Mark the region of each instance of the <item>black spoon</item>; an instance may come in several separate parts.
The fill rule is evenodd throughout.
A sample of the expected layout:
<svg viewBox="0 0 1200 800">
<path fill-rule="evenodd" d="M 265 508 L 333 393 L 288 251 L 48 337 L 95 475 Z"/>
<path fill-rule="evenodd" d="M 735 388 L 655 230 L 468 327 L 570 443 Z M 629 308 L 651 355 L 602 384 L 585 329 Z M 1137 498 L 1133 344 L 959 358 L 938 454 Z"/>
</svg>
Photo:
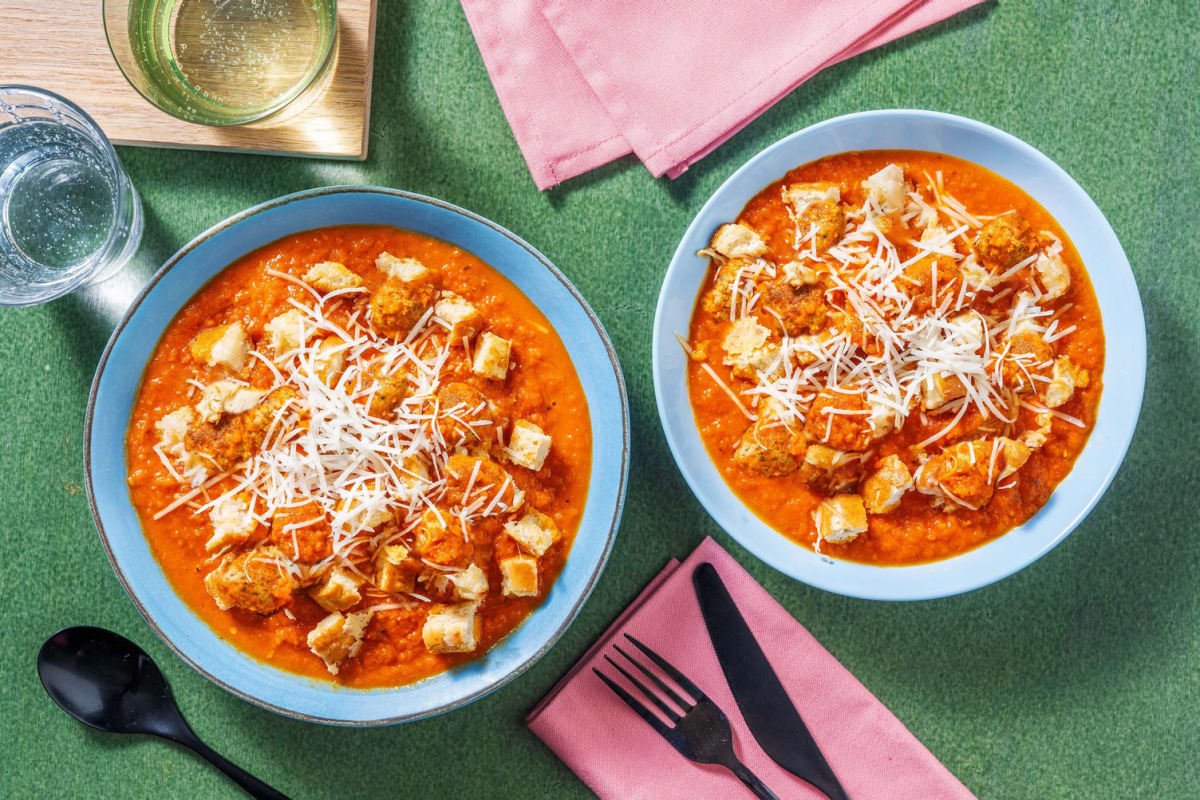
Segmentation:
<svg viewBox="0 0 1200 800">
<path fill-rule="evenodd" d="M 136 644 L 113 632 L 101 628 L 78 626 L 63 629 L 46 640 L 38 654 L 37 667 L 42 685 L 53 700 L 72 717 L 97 730 L 116 733 L 138 733 L 158 736 L 187 747 L 212 763 L 251 795 L 262 800 L 288 800 L 287 796 L 277 791 L 227 760 L 203 743 L 188 726 L 173 700 L 163 675 L 152 659 Z"/>
</svg>

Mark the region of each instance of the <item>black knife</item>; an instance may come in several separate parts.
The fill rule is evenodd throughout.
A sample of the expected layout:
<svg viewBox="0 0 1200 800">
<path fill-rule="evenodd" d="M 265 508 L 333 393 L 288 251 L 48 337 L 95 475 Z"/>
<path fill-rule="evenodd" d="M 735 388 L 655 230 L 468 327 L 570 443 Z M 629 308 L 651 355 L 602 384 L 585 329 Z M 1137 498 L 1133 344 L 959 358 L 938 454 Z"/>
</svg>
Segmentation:
<svg viewBox="0 0 1200 800">
<path fill-rule="evenodd" d="M 850 800 L 791 701 L 716 570 L 709 562 L 698 565 L 693 574 L 693 582 L 706 626 L 723 672 L 740 711 L 756 741 L 778 765 L 825 793 L 832 800 Z"/>
</svg>

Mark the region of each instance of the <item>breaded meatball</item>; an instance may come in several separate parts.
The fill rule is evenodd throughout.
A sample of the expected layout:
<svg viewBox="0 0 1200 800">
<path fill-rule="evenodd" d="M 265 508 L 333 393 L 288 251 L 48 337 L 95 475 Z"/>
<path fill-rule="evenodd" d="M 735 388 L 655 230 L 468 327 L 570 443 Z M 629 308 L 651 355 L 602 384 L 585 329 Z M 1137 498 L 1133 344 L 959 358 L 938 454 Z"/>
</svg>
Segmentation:
<svg viewBox="0 0 1200 800">
<path fill-rule="evenodd" d="M 702 300 L 703 308 L 719 320 L 728 320 L 730 316 L 730 309 L 733 290 L 738 274 L 751 263 L 742 259 L 735 258 L 729 260 L 718 268 L 711 287 L 705 294 Z"/>
<path fill-rule="evenodd" d="M 426 269 L 420 276 L 410 281 L 391 276 L 372 293 L 369 303 L 370 321 L 374 328 L 382 334 L 397 340 L 403 340 L 435 301 L 441 290 L 441 273 Z"/>
<path fill-rule="evenodd" d="M 993 272 L 1003 272 L 1033 254 L 1037 244 L 1036 238 L 1027 220 L 1020 213 L 1014 212 L 994 218 L 983 225 L 974 243 L 975 252 L 981 264 L 987 269 Z"/>
<path fill-rule="evenodd" d="M 437 427 L 448 448 L 461 446 L 473 449 L 479 447 L 490 449 L 497 441 L 496 430 L 501 421 L 497 418 L 494 406 L 486 395 L 469 384 L 461 382 L 451 382 L 442 387 L 437 394 L 438 408 Z"/>
<path fill-rule="evenodd" d="M 378 379 L 378 386 L 371 398 L 368 411 L 371 416 L 381 419 L 389 419 L 411 392 L 408 369 L 402 368 L 388 376 Z"/>
<path fill-rule="evenodd" d="M 789 185 L 783 192 L 784 200 L 792 206 L 799 235 L 802 239 L 812 233 L 812 240 L 818 253 L 822 253 L 841 240 L 845 227 L 845 211 L 840 202 L 840 186 L 829 181 Z"/>
<path fill-rule="evenodd" d="M 188 429 L 185 439 L 187 450 L 208 455 L 223 470 L 231 469 L 259 452 L 279 410 L 300 396 L 294 388 L 283 386 L 272 391 L 257 404 L 245 412 L 238 414 L 224 414 L 215 423 L 201 422 Z"/>
<path fill-rule="evenodd" d="M 297 563 L 311 564 L 331 555 L 331 527 L 323 511 L 316 503 L 310 501 L 300 506 L 278 509 L 271 520 L 270 541 Z"/>
<path fill-rule="evenodd" d="M 857 453 L 844 452 L 819 444 L 811 444 L 806 447 L 798 475 L 799 479 L 816 492 L 825 495 L 834 495 L 848 490 L 855 486 L 864 474 L 863 464 Z"/>
<path fill-rule="evenodd" d="M 228 553 L 213 571 L 205 577 L 205 586 L 221 610 L 238 608 L 262 615 L 271 614 L 291 602 L 298 585 L 291 573 L 291 562 L 279 548 L 272 546 L 261 546 L 239 554 Z"/>
<path fill-rule="evenodd" d="M 931 255 L 927 255 L 907 267 L 897 280 L 897 284 L 913 301 L 913 310 L 917 313 L 923 313 L 937 306 L 939 297 L 943 302 L 948 294 L 952 296 L 960 289 L 961 273 L 957 263 L 953 259 Z M 937 298 L 933 296 L 936 288 Z"/>
<path fill-rule="evenodd" d="M 993 356 L 992 364 L 989 368 L 989 374 L 994 375 L 998 363 L 1003 385 L 1019 392 L 1033 391 L 1036 387 L 1033 375 L 1043 375 L 1052 368 L 1054 357 L 1053 350 L 1039 333 L 1032 331 L 1024 331 L 1013 336 L 1005 348 Z"/>
<path fill-rule="evenodd" d="M 799 462 L 791 452 L 794 435 L 786 426 L 776 420 L 761 418 L 747 428 L 740 439 L 734 453 L 734 462 L 753 472 L 768 477 L 778 477 L 792 473 L 798 468 Z"/>
<path fill-rule="evenodd" d="M 764 308 L 770 308 L 782 321 L 789 336 L 795 336 L 803 334 L 813 334 L 824 328 L 829 308 L 825 299 L 824 286 L 819 283 L 806 285 L 798 288 L 784 279 L 778 279 L 767 284 L 763 291 L 761 302 Z M 778 327 L 779 321 L 770 312 L 758 315 L 769 327 Z"/>
<path fill-rule="evenodd" d="M 495 462 L 488 458 L 457 454 L 448 458 L 445 465 L 446 477 L 444 502 L 452 506 L 469 505 L 479 499 L 482 492 L 488 496 L 486 506 L 501 488 L 506 486 L 500 498 L 500 503 L 512 510 L 519 506 L 519 491 L 508 472 Z M 465 497 L 468 484 L 472 487 L 470 497 Z"/>
<path fill-rule="evenodd" d="M 807 416 L 804 431 L 807 439 L 841 451 L 862 451 L 869 448 L 873 438 L 869 420 L 869 407 L 861 394 L 849 394 L 826 389 L 817 396 Z M 834 413 L 839 411 L 853 413 Z"/>
<path fill-rule="evenodd" d="M 428 562 L 449 567 L 464 567 L 470 562 L 474 552 L 474 548 L 469 538 L 470 532 L 464 535 L 460 519 L 452 514 L 447 508 L 427 508 L 414 530 L 414 552 Z"/>
<path fill-rule="evenodd" d="M 916 486 L 922 493 L 941 497 L 955 504 L 975 509 L 982 508 L 990 501 L 994 493 L 994 481 L 1003 468 L 1003 463 L 992 463 L 993 442 L 980 439 L 952 445 L 928 461 L 920 468 L 916 477 Z"/>
</svg>

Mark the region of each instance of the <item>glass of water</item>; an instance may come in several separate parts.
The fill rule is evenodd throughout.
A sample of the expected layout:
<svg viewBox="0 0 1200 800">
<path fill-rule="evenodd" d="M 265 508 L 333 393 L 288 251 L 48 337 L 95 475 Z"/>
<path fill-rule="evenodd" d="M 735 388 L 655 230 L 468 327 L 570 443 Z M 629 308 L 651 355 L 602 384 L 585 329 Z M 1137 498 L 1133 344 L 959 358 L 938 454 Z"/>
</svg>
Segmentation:
<svg viewBox="0 0 1200 800">
<path fill-rule="evenodd" d="M 83 285 L 109 278 L 125 265 L 137 249 L 141 237 L 143 220 L 140 200 L 105 135 L 85 112 L 64 98 L 44 90 L 24 86 L 0 85 L 0 305 L 32 305 L 64 295 Z"/>
</svg>

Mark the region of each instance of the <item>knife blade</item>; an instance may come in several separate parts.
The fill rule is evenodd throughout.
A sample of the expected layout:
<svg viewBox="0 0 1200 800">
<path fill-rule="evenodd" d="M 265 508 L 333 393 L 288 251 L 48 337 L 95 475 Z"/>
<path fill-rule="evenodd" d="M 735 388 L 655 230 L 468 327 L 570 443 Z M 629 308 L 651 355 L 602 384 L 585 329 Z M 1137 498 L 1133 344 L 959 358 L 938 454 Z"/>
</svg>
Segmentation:
<svg viewBox="0 0 1200 800">
<path fill-rule="evenodd" d="M 823 792 L 832 800 L 850 800 L 791 701 L 716 570 L 709 562 L 697 566 L 693 573 L 693 582 L 705 624 L 724 675 L 743 718 L 755 739 L 766 753 L 780 766 Z"/>
</svg>

